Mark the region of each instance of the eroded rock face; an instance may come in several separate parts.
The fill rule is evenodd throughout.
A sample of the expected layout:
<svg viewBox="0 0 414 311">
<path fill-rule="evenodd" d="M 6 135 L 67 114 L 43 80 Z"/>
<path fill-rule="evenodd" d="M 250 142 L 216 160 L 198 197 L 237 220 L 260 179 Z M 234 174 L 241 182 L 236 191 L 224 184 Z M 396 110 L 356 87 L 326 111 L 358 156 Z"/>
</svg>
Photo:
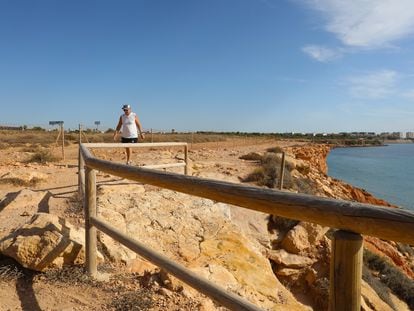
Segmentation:
<svg viewBox="0 0 414 311">
<path fill-rule="evenodd" d="M 115 219 L 119 229 L 124 230 L 129 235 L 153 249 L 184 265 L 220 286 L 237 293 L 263 308 L 274 310 L 282 308 L 289 310 L 303 310 L 308 308 L 299 303 L 279 282 L 273 272 L 268 259 L 262 254 L 263 246 L 256 240 L 251 238 L 230 221 L 230 209 L 228 205 L 186 195 L 167 190 L 151 189 L 142 192 L 142 186 L 137 185 L 137 191 L 130 189 L 128 193 L 124 193 L 120 190 L 115 192 L 113 186 L 104 186 L 99 188 L 98 205 L 99 217 L 106 218 L 109 223 Z M 118 213 L 115 217 L 107 210 L 112 210 Z M 136 266 L 137 260 L 132 258 L 131 264 Z"/>
<path fill-rule="evenodd" d="M 70 265 L 83 263 L 85 258 L 84 243 L 85 234 L 83 229 L 74 227 L 64 219 L 54 215 L 43 213 L 37 213 L 25 224 L 0 240 L 0 252 L 5 255 L 13 258 L 23 266 L 36 271 L 43 271 L 49 268 L 59 268 L 66 264 Z M 99 256 L 101 260 L 103 256 Z"/>
<path fill-rule="evenodd" d="M 291 174 L 298 178 L 311 180 L 314 186 L 313 190 L 316 195 L 321 196 L 389 207 L 396 207 L 383 200 L 376 198 L 365 190 L 354 187 L 339 180 L 327 176 L 327 167 L 321 163 L 326 163 L 326 158 L 329 152 L 330 147 L 325 145 L 308 145 L 299 147 L 287 148 L 290 155 L 295 158 L 294 164 L 296 169 Z M 328 258 L 320 255 L 329 255 L 330 251 L 325 237 L 320 241 L 323 245 L 320 247 L 315 248 L 318 244 L 317 238 L 313 243 L 309 237 L 309 233 L 313 231 L 310 227 L 305 228 L 300 225 L 289 231 L 280 244 L 284 248 L 292 253 L 309 255 L 312 258 Z M 408 277 L 413 277 L 412 255 L 401 253 L 395 243 L 390 241 L 384 241 L 380 239 L 372 237 L 364 237 L 365 243 L 364 247 L 377 254 L 388 259 L 388 261 L 406 273 Z M 375 291 L 366 283 L 363 287 L 363 294 L 365 301 L 364 310 L 385 310 L 389 307 L 383 307 L 383 302 L 377 297 L 375 297 Z M 329 260 L 320 260 L 312 266 L 317 270 L 318 278 L 322 277 L 327 278 L 328 274 Z M 275 271 L 281 275 L 294 280 L 298 279 L 297 275 L 292 271 L 282 267 Z M 392 305 L 405 304 L 394 296 Z M 401 307 L 404 311 L 407 307 Z M 320 233 L 324 233 L 323 229 Z M 298 162 L 298 159 L 303 162 Z"/>
<path fill-rule="evenodd" d="M 309 257 L 292 254 L 289 253 L 283 249 L 278 249 L 280 250 L 268 250 L 267 255 L 269 258 L 277 264 L 288 268 L 303 268 L 305 267 L 310 266 L 316 261 L 309 258 Z"/>
<path fill-rule="evenodd" d="M 329 153 L 331 148 L 327 145 L 312 145 L 312 147 L 308 148 L 305 146 L 299 147 L 295 147 L 291 148 L 291 151 L 294 155 L 296 159 L 303 160 L 307 162 L 313 167 L 320 171 L 322 174 L 327 174 L 328 169 L 326 161 L 326 157 L 327 157 Z"/>
<path fill-rule="evenodd" d="M 40 211 L 46 206 L 51 195 L 48 191 L 34 191 L 27 189 L 23 189 L 23 190 L 6 194 L 3 198 L 0 199 L 0 238 L 5 236 L 15 229 L 23 225 L 29 220 L 31 216 Z"/>
<path fill-rule="evenodd" d="M 326 233 L 330 229 L 327 227 L 323 227 L 319 225 L 311 223 L 305 222 L 301 222 L 288 232 L 282 242 L 282 247 L 289 252 L 295 254 L 299 254 L 305 252 L 318 245 Z"/>
</svg>

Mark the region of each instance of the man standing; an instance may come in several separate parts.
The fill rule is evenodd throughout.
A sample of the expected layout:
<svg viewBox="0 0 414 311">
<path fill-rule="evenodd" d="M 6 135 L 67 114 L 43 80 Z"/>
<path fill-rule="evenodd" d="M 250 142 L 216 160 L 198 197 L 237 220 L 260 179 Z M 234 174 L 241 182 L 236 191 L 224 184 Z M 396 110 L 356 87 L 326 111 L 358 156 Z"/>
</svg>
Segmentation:
<svg viewBox="0 0 414 311">
<path fill-rule="evenodd" d="M 138 132 L 139 130 L 141 140 L 145 138 L 142 129 L 140 122 L 137 115 L 131 111 L 131 105 L 123 105 L 122 109 L 124 112 L 124 114 L 120 116 L 114 135 L 114 140 L 118 140 L 117 139 L 118 134 L 122 133 L 121 138 L 121 143 L 138 143 Z M 126 164 L 129 165 L 131 164 L 130 158 L 131 154 L 131 148 L 126 148 Z M 120 130 L 122 126 L 122 131 Z"/>
</svg>

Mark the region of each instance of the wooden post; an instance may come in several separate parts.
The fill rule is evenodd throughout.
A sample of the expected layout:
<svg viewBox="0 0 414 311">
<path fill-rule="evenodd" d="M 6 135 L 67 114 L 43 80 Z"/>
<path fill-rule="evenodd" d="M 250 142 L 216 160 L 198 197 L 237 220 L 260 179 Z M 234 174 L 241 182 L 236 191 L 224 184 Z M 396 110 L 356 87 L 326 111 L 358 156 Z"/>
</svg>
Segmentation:
<svg viewBox="0 0 414 311">
<path fill-rule="evenodd" d="M 151 143 L 153 143 L 153 130 L 151 127 Z"/>
<path fill-rule="evenodd" d="M 184 148 L 184 155 L 185 161 L 184 174 L 187 175 L 188 175 L 188 145 L 185 145 Z"/>
<path fill-rule="evenodd" d="M 84 203 L 85 189 L 85 163 L 82 154 L 80 150 L 80 144 L 79 146 L 78 165 L 78 188 L 79 196 Z"/>
<path fill-rule="evenodd" d="M 361 307 L 361 283 L 362 275 L 363 253 L 363 237 L 359 234 L 342 230 L 338 230 L 333 234 L 330 273 L 330 311 L 352 311 L 360 311 Z"/>
<path fill-rule="evenodd" d="M 81 162 L 83 161 L 80 147 L 82 138 L 81 137 L 81 124 L 79 124 L 79 133 L 78 144 L 79 148 L 78 157 L 78 194 L 83 203 L 84 201 L 83 193 L 84 194 L 82 183 L 81 170 L 84 170 L 84 164 L 83 162 L 83 166 Z M 84 171 L 83 173 L 83 177 L 84 179 Z M 83 179 L 83 184 L 84 184 L 84 180 Z"/>
<path fill-rule="evenodd" d="M 61 134 L 61 130 L 59 127 L 58 135 L 55 142 L 56 146 L 58 146 L 58 142 Z"/>
<path fill-rule="evenodd" d="M 90 216 L 96 217 L 96 171 L 86 166 L 86 180 L 85 213 L 85 238 L 86 254 L 85 263 L 87 271 L 90 277 L 96 278 L 97 274 L 97 236 L 96 229 L 90 222 Z"/>
<path fill-rule="evenodd" d="M 279 183 L 279 190 L 282 190 L 283 188 L 284 171 L 285 167 L 285 152 L 282 152 L 281 166 L 280 170 Z"/>
<path fill-rule="evenodd" d="M 65 142 L 64 133 L 64 127 L 63 123 L 61 123 L 61 127 L 62 139 L 62 159 L 65 160 L 65 155 L 64 146 Z"/>
</svg>

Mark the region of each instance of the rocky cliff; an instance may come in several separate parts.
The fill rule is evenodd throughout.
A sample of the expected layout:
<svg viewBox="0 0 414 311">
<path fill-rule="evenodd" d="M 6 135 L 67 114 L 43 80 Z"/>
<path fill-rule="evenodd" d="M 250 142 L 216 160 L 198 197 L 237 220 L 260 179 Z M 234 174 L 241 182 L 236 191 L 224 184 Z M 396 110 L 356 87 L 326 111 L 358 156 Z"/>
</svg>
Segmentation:
<svg viewBox="0 0 414 311">
<path fill-rule="evenodd" d="M 301 178 L 311 183 L 315 195 L 359 202 L 384 206 L 388 208 L 398 208 L 381 199 L 376 198 L 363 189 L 358 188 L 336 179 L 327 176 L 327 172 L 326 159 L 332 147 L 327 145 L 308 145 L 306 146 L 287 148 L 288 160 L 292 169 L 291 174 L 296 178 Z M 414 294 L 412 290 L 413 286 L 412 280 L 414 276 L 414 253 L 412 247 L 391 241 L 382 240 L 378 238 L 366 236 L 364 239 L 364 246 L 366 250 L 379 256 L 380 260 L 394 267 L 410 280 L 409 289 L 410 295 Z M 316 245 L 311 242 L 308 244 L 313 247 L 313 251 L 309 246 L 296 247 L 291 245 L 300 241 L 302 242 L 307 240 L 306 236 L 315 229 L 311 228 L 303 228 L 296 226 L 288 232 L 285 239 L 290 236 L 296 235 L 296 239 L 291 238 L 292 242 L 287 242 L 283 239 L 281 246 L 290 251 L 302 253 L 307 249 L 310 257 L 326 252 L 330 248 L 327 243 L 323 249 L 315 249 Z M 363 293 L 366 304 L 370 300 L 367 293 L 369 286 L 367 283 L 363 288 Z M 322 268 L 319 272 L 319 276 L 327 277 L 326 271 Z M 319 232 L 326 233 L 326 229 L 319 228 Z M 374 272 L 374 276 L 381 279 L 378 275 L 378 271 Z M 388 307 L 393 308 L 392 303 L 388 302 Z M 306 274 L 304 279 L 309 280 Z M 405 283 L 402 279 L 400 283 Z M 412 301 L 408 298 L 408 302 Z"/>
</svg>

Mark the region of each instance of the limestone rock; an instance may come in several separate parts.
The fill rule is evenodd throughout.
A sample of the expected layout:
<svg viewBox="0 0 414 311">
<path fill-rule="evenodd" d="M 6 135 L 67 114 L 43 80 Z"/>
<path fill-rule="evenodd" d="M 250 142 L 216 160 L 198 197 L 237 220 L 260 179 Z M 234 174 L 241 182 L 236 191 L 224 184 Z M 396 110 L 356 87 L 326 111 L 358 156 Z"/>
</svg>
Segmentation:
<svg viewBox="0 0 414 311">
<path fill-rule="evenodd" d="M 42 181 L 48 178 L 48 175 L 43 173 L 32 171 L 26 171 L 28 170 L 22 171 L 18 171 L 14 170 L 4 174 L 0 176 L 0 180 L 3 182 L 16 183 L 23 185 L 29 185 L 37 182 Z"/>
<path fill-rule="evenodd" d="M 278 269 L 277 268 L 276 274 L 279 276 L 287 276 L 292 278 L 294 276 L 300 273 L 300 270 L 291 268 L 286 268 L 282 267 Z"/>
<path fill-rule="evenodd" d="M 303 268 L 311 265 L 316 261 L 312 259 L 307 257 L 294 254 L 291 254 L 282 249 L 278 250 L 268 250 L 267 253 L 268 258 L 275 262 L 277 264 L 281 265 L 285 267 L 294 268 Z"/>
<path fill-rule="evenodd" d="M 115 240 L 102 232 L 98 232 L 98 239 L 101 243 L 107 254 L 111 260 L 115 261 L 119 260 L 125 263 L 130 261 L 136 258 L 136 253 L 132 251 Z M 124 217 L 118 212 L 108 208 L 99 208 L 98 216 L 103 218 L 109 221 L 112 226 L 124 233 L 126 233 L 126 223 Z"/>
<path fill-rule="evenodd" d="M 159 268 L 147 260 L 138 257 L 128 262 L 128 271 L 132 273 L 135 273 L 143 275 L 146 272 L 153 272 Z"/>
<path fill-rule="evenodd" d="M 305 251 L 318 244 L 329 229 L 328 227 L 323 227 L 319 225 L 311 223 L 305 222 L 301 222 L 288 232 L 282 242 L 282 247 L 289 252 L 295 254 L 299 254 Z"/>
<path fill-rule="evenodd" d="M 33 191 L 28 189 L 24 189 L 20 191 L 6 194 L 0 201 L 0 239 L 8 234 L 13 230 L 27 222 L 28 216 L 32 216 L 39 211 L 47 209 L 48 201 L 51 195 L 50 192 L 44 191 Z"/>
<path fill-rule="evenodd" d="M 102 185 L 98 185 L 97 189 L 98 193 L 98 195 L 108 195 L 112 193 L 128 193 L 137 195 L 145 192 L 145 189 L 143 185 L 135 183 L 125 183 L 127 184 L 122 184 Z"/>
<path fill-rule="evenodd" d="M 182 264 L 224 288 L 234 292 L 242 296 L 261 307 L 272 310 L 283 308 L 291 310 L 302 310 L 307 308 L 295 300 L 292 294 L 281 285 L 274 274 L 268 259 L 261 252 L 262 247 L 259 242 L 230 221 L 230 209 L 228 205 L 171 191 L 154 188 L 146 191 L 137 196 L 133 193 L 129 193 L 113 191 L 100 193 L 98 197 L 98 208 L 100 215 L 109 222 L 115 221 L 122 229 L 124 220 L 126 228 L 126 233 L 152 249 Z M 184 290 L 188 292 L 194 292 L 187 285 Z M 110 208 L 118 213 L 109 213 Z M 199 293 L 195 293 L 196 297 L 201 297 Z M 134 264 L 137 258 L 129 263 Z M 231 219 L 235 215 L 231 211 Z M 122 222 L 120 215 L 124 218 Z"/>
<path fill-rule="evenodd" d="M 32 270 L 41 271 L 54 267 L 61 267 L 67 264 L 79 264 L 84 262 L 85 253 L 84 248 L 84 230 L 73 226 L 64 219 L 51 214 L 41 213 L 37 213 L 31 218 L 29 222 L 19 228 L 15 231 L 0 240 L 0 252 L 5 255 L 13 258 L 23 266 Z"/>
<path fill-rule="evenodd" d="M 232 223 L 236 224 L 244 233 L 246 235 L 255 240 L 262 246 L 269 249 L 271 244 L 270 237 L 268 230 L 269 215 L 264 213 L 251 210 L 236 206 L 230 206 L 231 215 L 231 219 Z"/>
</svg>

